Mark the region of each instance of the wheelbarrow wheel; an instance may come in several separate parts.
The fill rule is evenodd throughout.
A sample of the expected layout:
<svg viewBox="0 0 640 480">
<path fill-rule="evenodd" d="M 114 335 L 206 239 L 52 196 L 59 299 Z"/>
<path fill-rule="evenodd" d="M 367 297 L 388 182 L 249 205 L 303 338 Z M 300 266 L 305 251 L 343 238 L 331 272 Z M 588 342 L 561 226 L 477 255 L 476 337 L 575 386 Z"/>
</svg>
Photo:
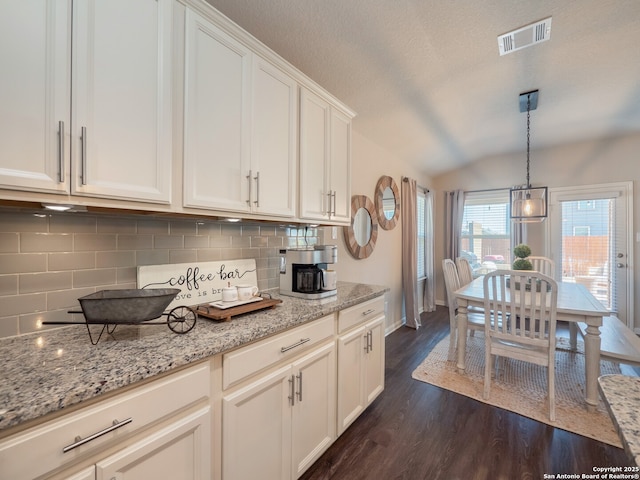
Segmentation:
<svg viewBox="0 0 640 480">
<path fill-rule="evenodd" d="M 169 328 L 174 332 L 180 334 L 184 334 L 190 331 L 195 325 L 197 317 L 195 313 L 191 308 L 184 306 L 179 306 L 171 310 L 168 315 L 167 323 Z"/>
</svg>

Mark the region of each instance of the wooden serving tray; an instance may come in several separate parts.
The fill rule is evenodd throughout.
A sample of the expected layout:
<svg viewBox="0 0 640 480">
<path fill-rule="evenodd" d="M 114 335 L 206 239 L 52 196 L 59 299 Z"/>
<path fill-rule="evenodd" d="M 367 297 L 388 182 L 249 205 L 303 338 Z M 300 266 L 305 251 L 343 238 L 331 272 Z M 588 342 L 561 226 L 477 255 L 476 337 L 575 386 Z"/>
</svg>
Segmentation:
<svg viewBox="0 0 640 480">
<path fill-rule="evenodd" d="M 244 314 L 268 308 L 272 308 L 276 305 L 282 303 L 282 300 L 278 299 L 263 299 L 263 300 L 225 309 L 217 308 L 209 304 L 205 304 L 197 305 L 195 308 L 197 315 L 214 320 L 223 321 L 230 321 L 233 317 Z"/>
</svg>

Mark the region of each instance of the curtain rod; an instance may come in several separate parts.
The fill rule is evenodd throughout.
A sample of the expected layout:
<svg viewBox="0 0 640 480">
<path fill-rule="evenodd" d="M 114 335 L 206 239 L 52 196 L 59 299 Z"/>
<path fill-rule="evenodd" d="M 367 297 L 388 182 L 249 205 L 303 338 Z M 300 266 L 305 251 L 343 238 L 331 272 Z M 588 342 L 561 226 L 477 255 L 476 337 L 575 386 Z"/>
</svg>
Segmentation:
<svg viewBox="0 0 640 480">
<path fill-rule="evenodd" d="M 417 188 L 421 189 L 426 193 L 430 193 L 430 191 L 428 188 L 417 185 Z M 409 180 L 409 178 L 403 176 L 402 179 L 403 182 L 408 182 Z"/>
<path fill-rule="evenodd" d="M 509 190 L 509 188 L 493 188 L 495 189 L 490 189 L 470 190 L 464 190 L 464 193 L 480 193 L 489 192 L 500 191 Z M 452 191 L 449 191 L 448 194 L 451 195 L 456 192 Z"/>
</svg>

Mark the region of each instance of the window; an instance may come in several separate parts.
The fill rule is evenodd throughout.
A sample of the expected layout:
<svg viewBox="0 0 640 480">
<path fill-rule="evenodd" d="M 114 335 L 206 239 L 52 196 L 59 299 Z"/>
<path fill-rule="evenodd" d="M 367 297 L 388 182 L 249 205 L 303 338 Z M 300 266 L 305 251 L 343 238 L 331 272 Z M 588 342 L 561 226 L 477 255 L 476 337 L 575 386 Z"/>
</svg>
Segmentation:
<svg viewBox="0 0 640 480">
<path fill-rule="evenodd" d="M 465 194 L 465 199 L 461 238 L 461 255 L 468 258 L 475 273 L 481 274 L 499 267 L 499 265 L 511 266 L 511 222 L 509 216 L 509 190 L 503 190 L 486 192 L 469 192 Z"/>
<path fill-rule="evenodd" d="M 580 201 L 576 202 L 577 211 L 578 210 L 595 210 L 596 206 L 596 205 L 595 201 L 591 200 L 587 200 L 583 201 Z"/>
<path fill-rule="evenodd" d="M 588 226 L 574 226 L 573 229 L 573 236 L 590 236 L 590 227 Z"/>
<path fill-rule="evenodd" d="M 417 214 L 417 276 L 418 280 L 422 280 L 426 278 L 426 199 L 426 195 L 423 189 L 417 188 L 417 204 L 416 206 Z"/>
</svg>

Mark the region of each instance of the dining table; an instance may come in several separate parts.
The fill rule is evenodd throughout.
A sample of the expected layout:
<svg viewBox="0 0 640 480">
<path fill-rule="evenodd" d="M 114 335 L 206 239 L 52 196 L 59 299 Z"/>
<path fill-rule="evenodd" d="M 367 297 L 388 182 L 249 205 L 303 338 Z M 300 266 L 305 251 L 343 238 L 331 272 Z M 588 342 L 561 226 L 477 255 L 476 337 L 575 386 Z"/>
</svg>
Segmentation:
<svg viewBox="0 0 640 480">
<path fill-rule="evenodd" d="M 584 285 L 568 282 L 558 282 L 557 309 L 557 320 L 569 322 L 570 330 L 570 344 L 573 351 L 577 349 L 577 322 L 584 322 L 587 326 L 584 337 L 585 363 L 585 400 L 588 406 L 598 406 L 598 378 L 600 374 L 600 356 L 601 340 L 599 327 L 603 325 L 603 317 L 612 314 L 588 290 Z M 480 276 L 454 292 L 458 305 L 457 326 L 458 330 L 457 341 L 457 367 L 460 372 L 464 372 L 466 365 L 467 314 L 469 307 L 484 308 L 484 277 Z"/>
</svg>

